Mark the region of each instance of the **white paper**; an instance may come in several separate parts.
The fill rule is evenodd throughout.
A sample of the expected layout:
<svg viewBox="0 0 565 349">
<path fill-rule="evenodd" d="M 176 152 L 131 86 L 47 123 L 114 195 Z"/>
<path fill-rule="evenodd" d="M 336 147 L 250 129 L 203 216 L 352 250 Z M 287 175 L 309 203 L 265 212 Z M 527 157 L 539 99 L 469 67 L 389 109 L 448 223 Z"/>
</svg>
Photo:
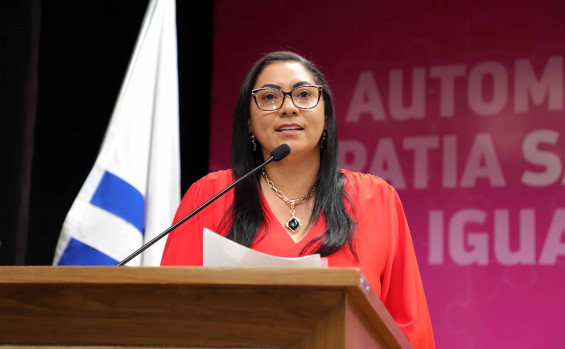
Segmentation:
<svg viewBox="0 0 565 349">
<path fill-rule="evenodd" d="M 203 266 L 208 267 L 245 267 L 268 268 L 316 268 L 327 267 L 327 262 L 326 258 L 322 258 L 317 254 L 294 258 L 290 258 L 278 257 L 259 252 L 243 246 L 209 230 L 204 227 L 203 234 Z"/>
</svg>

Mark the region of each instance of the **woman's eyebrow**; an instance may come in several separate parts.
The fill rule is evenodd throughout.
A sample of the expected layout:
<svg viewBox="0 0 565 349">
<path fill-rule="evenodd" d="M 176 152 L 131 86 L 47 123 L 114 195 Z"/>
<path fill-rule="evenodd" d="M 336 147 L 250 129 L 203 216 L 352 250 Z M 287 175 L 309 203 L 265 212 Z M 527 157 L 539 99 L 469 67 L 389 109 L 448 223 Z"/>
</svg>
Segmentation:
<svg viewBox="0 0 565 349">
<path fill-rule="evenodd" d="M 312 85 L 312 83 L 308 81 L 301 81 L 294 83 L 292 87 L 294 88 L 305 85 Z M 260 87 L 262 88 L 272 88 L 276 89 L 281 90 L 281 88 L 279 85 L 273 84 L 265 84 Z"/>
<path fill-rule="evenodd" d="M 276 89 L 281 90 L 281 87 L 279 85 L 273 84 L 264 84 L 265 85 L 261 86 L 261 88 L 265 88 L 267 87 Z"/>
<path fill-rule="evenodd" d="M 296 83 L 293 85 L 293 89 L 294 88 L 304 85 L 312 85 L 312 83 L 307 81 L 301 81 Z"/>
</svg>

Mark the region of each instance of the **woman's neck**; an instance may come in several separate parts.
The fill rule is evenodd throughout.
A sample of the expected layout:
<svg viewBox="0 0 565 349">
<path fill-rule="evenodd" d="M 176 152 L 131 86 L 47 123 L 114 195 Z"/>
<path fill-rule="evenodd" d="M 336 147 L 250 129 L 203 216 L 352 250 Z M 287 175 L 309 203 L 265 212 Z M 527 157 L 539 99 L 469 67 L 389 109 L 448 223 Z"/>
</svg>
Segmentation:
<svg viewBox="0 0 565 349">
<path fill-rule="evenodd" d="M 316 179 L 320 164 L 319 153 L 307 159 L 296 160 L 291 157 L 285 159 L 280 162 L 273 162 L 268 165 L 265 170 L 269 178 L 277 188 L 289 199 L 297 199 L 309 193 Z M 268 188 L 265 181 L 261 181 L 261 185 L 264 191 Z"/>
</svg>

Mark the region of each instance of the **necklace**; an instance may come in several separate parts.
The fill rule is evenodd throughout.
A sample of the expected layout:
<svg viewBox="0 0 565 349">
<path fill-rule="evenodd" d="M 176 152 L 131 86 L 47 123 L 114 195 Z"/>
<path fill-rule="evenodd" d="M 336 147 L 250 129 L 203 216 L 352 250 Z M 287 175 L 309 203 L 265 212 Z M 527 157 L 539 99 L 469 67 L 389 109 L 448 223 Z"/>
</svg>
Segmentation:
<svg viewBox="0 0 565 349">
<path fill-rule="evenodd" d="M 286 197 L 281 191 L 277 189 L 272 181 L 268 177 L 263 167 L 262 174 L 267 183 L 270 188 L 274 190 L 277 196 L 290 206 L 290 210 L 291 216 L 286 222 L 286 226 L 290 233 L 294 235 L 299 231 L 302 225 L 301 221 L 295 216 L 295 206 L 301 203 L 311 197 L 315 191 L 315 187 L 306 195 L 298 199 L 291 200 Z"/>
</svg>

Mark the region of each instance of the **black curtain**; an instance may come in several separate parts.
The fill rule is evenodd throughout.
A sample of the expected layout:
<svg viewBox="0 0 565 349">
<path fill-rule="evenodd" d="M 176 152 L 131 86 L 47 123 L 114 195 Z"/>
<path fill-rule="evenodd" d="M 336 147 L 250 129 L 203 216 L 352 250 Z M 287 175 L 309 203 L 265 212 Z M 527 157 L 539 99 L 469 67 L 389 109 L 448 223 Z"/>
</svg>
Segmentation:
<svg viewBox="0 0 565 349">
<path fill-rule="evenodd" d="M 12 111 L 3 128 L 3 149 L 9 151 L 8 163 L 3 172 L 8 174 L 9 180 L 3 181 L 2 216 L 0 264 L 46 265 L 51 264 L 57 239 L 64 219 L 96 158 L 132 53 L 147 6 L 147 1 L 132 0 L 71 1 L 43 2 L 39 0 L 11 1 L 2 15 L 2 52 L 9 52 L 1 63 L 3 77 L 6 71 L 10 79 L 2 79 L 2 116 L 8 108 Z M 204 2 L 196 12 L 189 2 L 178 0 L 177 5 L 177 25 L 178 47 L 182 178 L 183 193 L 193 181 L 206 174 L 208 164 L 209 112 L 212 48 L 213 2 Z"/>
<path fill-rule="evenodd" d="M 28 224 L 32 157 L 33 149 L 33 134 L 37 103 L 37 69 L 40 23 L 40 0 L 23 0 L 4 3 L 1 8 L 0 17 L 0 142 L 2 150 L 1 169 L 2 176 L 0 192 L 0 264 L 24 264 L 28 238 Z"/>
</svg>

